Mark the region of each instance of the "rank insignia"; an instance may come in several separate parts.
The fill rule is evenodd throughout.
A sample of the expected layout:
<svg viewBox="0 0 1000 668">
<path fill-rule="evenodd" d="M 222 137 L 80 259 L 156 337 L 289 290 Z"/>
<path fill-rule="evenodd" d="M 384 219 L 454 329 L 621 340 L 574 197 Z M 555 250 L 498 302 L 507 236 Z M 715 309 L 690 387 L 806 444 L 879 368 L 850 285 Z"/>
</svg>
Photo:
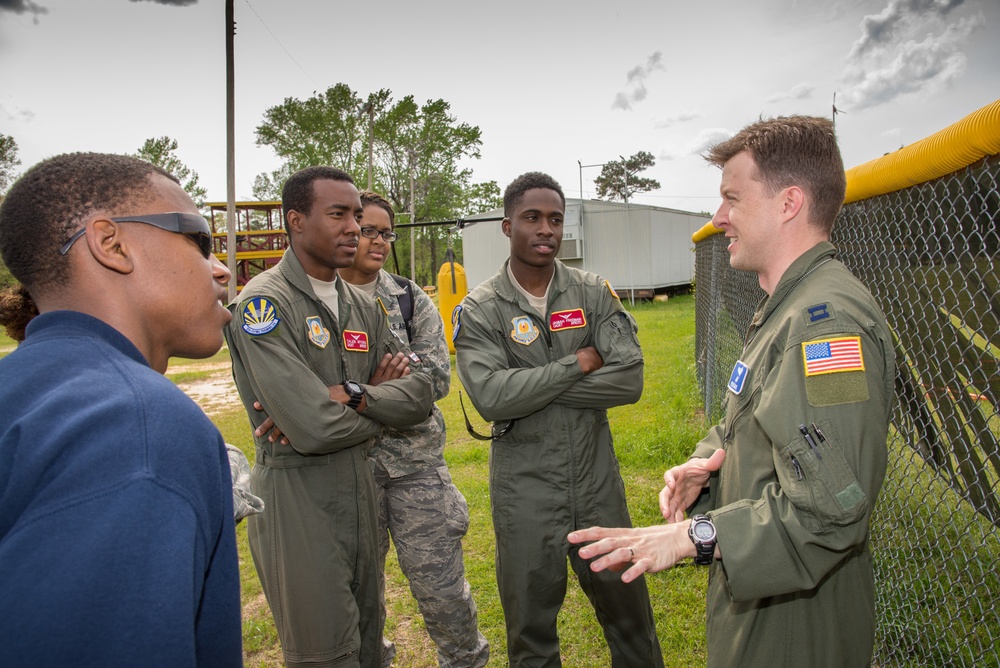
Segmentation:
<svg viewBox="0 0 1000 668">
<path fill-rule="evenodd" d="M 276 329 L 280 323 L 277 309 L 274 304 L 264 297 L 255 297 L 244 303 L 242 311 L 242 329 L 251 336 L 259 336 L 267 334 Z"/>
<path fill-rule="evenodd" d="M 581 308 L 559 311 L 552 313 L 550 317 L 549 326 L 551 331 L 559 331 L 565 329 L 581 328 L 586 326 L 586 318 Z"/>
<path fill-rule="evenodd" d="M 368 352 L 369 348 L 369 342 L 367 333 L 359 331 L 344 330 L 343 335 L 343 341 L 345 350 L 356 352 Z"/>
<path fill-rule="evenodd" d="M 513 328 L 510 334 L 511 338 L 516 342 L 523 345 L 528 345 L 534 341 L 539 336 L 539 332 L 529 316 L 525 315 L 521 315 L 512 319 Z"/>
<path fill-rule="evenodd" d="M 855 371 L 865 371 L 860 336 L 844 336 L 811 341 L 802 343 L 802 348 L 806 377 L 833 373 Z"/>
<path fill-rule="evenodd" d="M 322 349 L 326 347 L 330 340 L 330 334 L 329 330 L 323 327 L 320 316 L 308 316 L 306 321 L 309 332 L 309 339 L 313 344 Z"/>
<path fill-rule="evenodd" d="M 747 365 L 741 361 L 737 361 L 734 367 L 730 378 L 727 385 L 728 387 L 734 394 L 739 395 L 743 388 L 748 375 L 749 369 Z"/>
<path fill-rule="evenodd" d="M 834 317 L 832 306 L 828 303 L 820 303 L 803 309 L 803 315 L 808 326 Z"/>
</svg>

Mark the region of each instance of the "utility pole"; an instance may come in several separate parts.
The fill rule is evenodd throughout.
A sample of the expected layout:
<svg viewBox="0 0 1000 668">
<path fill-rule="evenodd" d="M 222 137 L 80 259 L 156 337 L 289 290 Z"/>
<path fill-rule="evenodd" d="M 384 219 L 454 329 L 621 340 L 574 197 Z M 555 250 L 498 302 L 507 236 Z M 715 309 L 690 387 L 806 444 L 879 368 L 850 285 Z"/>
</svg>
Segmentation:
<svg viewBox="0 0 1000 668">
<path fill-rule="evenodd" d="M 234 11 L 234 0 L 226 0 L 225 14 L 226 30 L 227 124 L 227 265 L 231 275 L 228 287 L 229 301 L 234 301 L 237 293 L 236 238 L 235 183 L 235 167 L 234 76 L 234 37 L 236 30 Z"/>
<path fill-rule="evenodd" d="M 411 224 L 415 224 L 415 197 L 414 174 L 414 155 L 412 149 L 410 151 L 409 177 L 410 197 L 410 220 Z M 410 263 L 411 267 L 410 278 L 416 283 L 415 264 L 415 235 L 416 225 L 410 227 L 411 240 L 410 238 Z"/>
<path fill-rule="evenodd" d="M 370 95 L 368 101 L 362 107 L 362 112 L 367 112 L 369 119 L 368 163 L 367 180 L 367 190 L 372 192 L 373 146 L 373 123 L 374 109 Z"/>
</svg>

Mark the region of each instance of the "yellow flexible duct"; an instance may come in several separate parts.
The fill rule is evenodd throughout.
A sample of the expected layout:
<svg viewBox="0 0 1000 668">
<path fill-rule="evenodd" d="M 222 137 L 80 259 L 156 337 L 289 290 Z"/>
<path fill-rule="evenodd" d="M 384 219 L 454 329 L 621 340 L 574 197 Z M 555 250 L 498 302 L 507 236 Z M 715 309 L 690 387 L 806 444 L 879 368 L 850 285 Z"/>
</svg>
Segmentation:
<svg viewBox="0 0 1000 668">
<path fill-rule="evenodd" d="M 892 153 L 847 170 L 847 188 L 845 204 L 875 196 L 885 194 L 930 181 L 965 167 L 989 155 L 1000 154 L 1000 100 L 996 100 L 937 133 Z"/>
</svg>

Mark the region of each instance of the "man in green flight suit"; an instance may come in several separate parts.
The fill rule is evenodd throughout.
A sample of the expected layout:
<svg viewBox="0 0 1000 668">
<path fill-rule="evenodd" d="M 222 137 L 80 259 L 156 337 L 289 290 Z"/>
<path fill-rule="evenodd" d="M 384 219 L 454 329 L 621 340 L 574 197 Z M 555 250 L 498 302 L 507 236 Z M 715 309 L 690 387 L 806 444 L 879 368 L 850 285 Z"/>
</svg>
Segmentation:
<svg viewBox="0 0 1000 668">
<path fill-rule="evenodd" d="M 869 547 L 869 519 L 885 475 L 887 427 L 894 396 L 894 351 L 889 327 L 870 293 L 835 257 L 836 248 L 827 241 L 845 196 L 846 180 L 832 125 L 828 119 L 797 116 L 758 121 L 710 150 L 707 159 L 722 168 L 721 205 L 712 222 L 727 235 L 732 268 L 756 272 L 766 296 L 753 317 L 742 354 L 729 381 L 725 419 L 699 443 L 689 461 L 667 471 L 659 501 L 666 525 L 628 530 L 593 528 L 569 534 L 570 544 L 597 541 L 579 549 L 597 571 L 626 564 L 623 580 L 670 567 L 687 556 L 710 566 L 707 600 L 708 666 L 867 666 L 872 659 L 875 623 L 873 572 Z"/>
<path fill-rule="evenodd" d="M 511 666 L 561 666 L 556 621 L 567 588 L 567 556 L 604 630 L 613 666 L 644 668 L 663 665 L 645 582 L 627 587 L 612 573 L 593 573 L 565 538 L 566 532 L 595 523 L 628 528 L 631 524 L 607 416 L 607 408 L 637 402 L 642 392 L 643 359 L 633 318 L 625 311 L 611 285 L 594 274 L 567 267 L 555 258 L 562 239 L 565 198 L 559 185 L 546 174 L 531 171 L 515 179 L 505 191 L 503 233 L 510 238 L 510 257 L 497 274 L 473 290 L 456 309 L 453 318 L 457 368 L 461 381 L 481 416 L 494 422 L 490 458 L 490 493 L 496 544 L 496 575 L 506 623 L 508 657 Z"/>
<path fill-rule="evenodd" d="M 231 308 L 234 318 L 226 331 L 236 384 L 251 422 L 258 428 L 269 415 L 291 445 L 255 432 L 256 461 L 251 474 L 251 490 L 264 501 L 265 511 L 248 519 L 248 535 L 252 556 L 270 606 L 287 666 L 380 668 L 382 618 L 374 484 L 367 453 L 385 425 L 401 429 L 426 420 L 432 405 L 430 377 L 410 364 L 409 350 L 388 329 L 385 316 L 370 297 L 338 278 L 337 270 L 352 264 L 358 245 L 362 207 L 357 189 L 347 173 L 328 167 L 310 167 L 293 174 L 283 187 L 282 202 L 290 246 L 278 264 L 249 281 Z"/>
</svg>

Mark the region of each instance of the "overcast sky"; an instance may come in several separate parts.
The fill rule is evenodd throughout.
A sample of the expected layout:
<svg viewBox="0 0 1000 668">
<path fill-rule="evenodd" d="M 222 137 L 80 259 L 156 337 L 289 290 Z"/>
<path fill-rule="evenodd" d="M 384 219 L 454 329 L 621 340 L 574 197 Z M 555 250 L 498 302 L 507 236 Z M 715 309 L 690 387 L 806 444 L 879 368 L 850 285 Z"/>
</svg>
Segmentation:
<svg viewBox="0 0 1000 668">
<path fill-rule="evenodd" d="M 388 87 L 397 99 L 412 93 L 418 101 L 441 98 L 451 103 L 453 116 L 482 129 L 481 159 L 470 161 L 476 181 L 496 180 L 501 189 L 522 171 L 543 170 L 558 179 L 569 197 L 579 197 L 581 168 L 647 150 L 658 159 L 643 175 L 660 181 L 662 188 L 636 197 L 636 202 L 693 211 L 715 211 L 720 173 L 699 156 L 704 149 L 759 117 L 802 113 L 829 116 L 836 92 L 837 128 L 847 168 L 926 137 L 1000 97 L 1000 0 L 508 0 L 504 3 L 391 1 L 342 3 L 329 0 L 236 0 L 236 195 L 249 200 L 255 174 L 279 167 L 271 149 L 255 145 L 255 130 L 268 107 L 344 82 L 361 95 Z M 224 0 L 0 0 L 0 132 L 15 137 L 24 169 L 45 157 L 69 151 L 135 152 L 147 138 L 167 135 L 179 141 L 178 157 L 197 172 L 211 202 L 226 198 L 225 31 Z M 599 166 L 582 169 L 584 197 L 593 198 Z"/>
</svg>

